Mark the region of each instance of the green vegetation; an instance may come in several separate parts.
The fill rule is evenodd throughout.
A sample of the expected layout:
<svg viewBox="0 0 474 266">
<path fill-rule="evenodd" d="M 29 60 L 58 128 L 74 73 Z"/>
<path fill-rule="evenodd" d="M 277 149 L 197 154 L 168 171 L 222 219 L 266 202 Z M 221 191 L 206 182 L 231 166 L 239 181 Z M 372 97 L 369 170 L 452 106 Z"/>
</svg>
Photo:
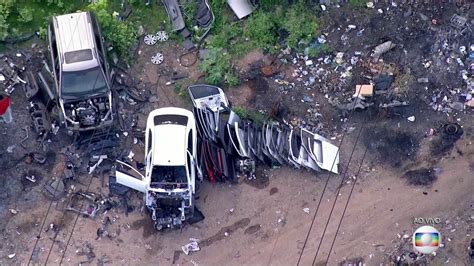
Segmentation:
<svg viewBox="0 0 474 266">
<path fill-rule="evenodd" d="M 349 3 L 352 7 L 357 8 L 365 7 L 368 1 L 369 0 L 349 0 Z"/>
<path fill-rule="evenodd" d="M 307 50 L 307 55 L 312 58 L 320 56 L 322 54 L 326 54 L 332 52 L 332 48 L 326 43 L 313 47 L 309 47 Z M 306 53 L 306 50 L 305 51 Z"/>
<path fill-rule="evenodd" d="M 207 82 L 212 84 L 217 85 L 224 83 L 230 86 L 237 86 L 240 82 L 238 78 L 234 73 L 231 61 L 231 56 L 221 48 L 215 48 L 213 47 L 209 49 L 209 53 L 207 57 L 202 62 L 199 66 L 199 70 L 207 73 Z"/>
<path fill-rule="evenodd" d="M 240 21 L 233 21 L 235 16 L 227 5 L 225 0 L 214 0 L 212 3 L 213 12 L 215 15 L 215 20 L 211 34 L 206 41 L 205 46 L 215 53 L 215 51 L 219 51 L 224 52 L 225 59 L 210 58 L 201 63 L 200 69 L 208 75 L 208 81 L 214 84 L 226 84 L 231 85 L 236 77 L 230 63 L 231 59 L 239 58 L 243 56 L 253 49 L 260 48 L 267 52 L 274 53 L 280 50 L 282 42 L 287 44 L 290 48 L 301 50 L 305 47 L 298 47 L 299 42 L 309 43 L 318 33 L 319 28 L 316 18 L 314 14 L 315 8 L 304 0 L 299 1 L 295 4 L 288 4 L 288 0 L 267 0 L 261 1 L 260 7 L 244 20 Z M 313 54 L 329 51 L 328 47 L 324 46 L 314 50 Z"/>
<path fill-rule="evenodd" d="M 211 0 L 211 4 L 215 18 L 210 34 L 203 45 L 211 51 L 209 57 L 202 62 L 199 67 L 207 76 L 207 82 L 218 85 L 223 84 L 230 86 L 238 85 L 239 81 L 232 64 L 232 60 L 243 56 L 253 49 L 259 48 L 270 53 L 274 53 L 287 46 L 301 52 L 319 33 L 318 21 L 315 15 L 319 8 L 308 0 L 291 1 L 287 0 L 261 0 L 258 8 L 247 18 L 243 20 L 236 20 L 233 12 L 228 6 L 226 0 Z M 139 26 L 143 26 L 146 33 L 154 33 L 160 30 L 166 30 L 172 32 L 167 14 L 162 5 L 158 3 L 148 7 L 140 0 L 128 0 L 132 10 L 131 15 L 123 21 L 117 18 L 118 13 L 122 9 L 120 1 L 106 0 L 89 1 L 79 0 L 0 0 L 0 40 L 7 38 L 14 38 L 35 31 L 42 37 L 46 36 L 48 22 L 51 16 L 74 12 L 80 10 L 86 10 L 95 11 L 107 43 L 112 45 L 121 58 L 130 59 L 130 48 L 136 43 Z M 198 7 L 195 1 L 187 0 L 182 3 L 182 9 L 187 27 L 194 32 L 195 36 L 201 34 L 200 29 L 193 29 L 193 16 Z M 328 44 L 310 48 L 306 52 L 311 56 L 316 56 L 330 51 Z M 356 6 L 366 5 L 367 0 L 350 0 L 351 5 Z M 180 40 L 179 35 L 171 33 L 171 39 Z"/>
<path fill-rule="evenodd" d="M 269 119 L 268 118 L 266 115 L 265 115 L 257 111 L 248 109 L 241 107 L 233 107 L 232 110 L 240 117 L 244 119 L 248 119 L 253 121 L 258 124 L 262 124 Z"/>
<path fill-rule="evenodd" d="M 301 3 L 291 8 L 286 11 L 286 15 L 283 17 L 279 17 L 278 23 L 282 23 L 281 26 L 288 34 L 287 43 L 290 48 L 297 48 L 298 42 L 303 41 L 307 43 L 317 35 L 318 31 L 318 25 L 314 15 L 309 11 L 308 7 Z"/>
<path fill-rule="evenodd" d="M 107 0 L 98 0 L 98 1 L 87 6 L 86 9 L 95 13 L 98 19 L 101 26 L 102 31 L 106 40 L 112 44 L 114 48 L 118 51 L 119 55 L 128 59 L 129 50 L 132 45 L 136 40 L 137 35 L 135 27 L 130 23 L 118 21 L 115 17 L 110 11 Z"/>
<path fill-rule="evenodd" d="M 276 25 L 273 18 L 271 13 L 269 13 L 262 11 L 258 11 L 249 18 L 245 27 L 245 36 L 254 42 L 254 46 L 268 50 L 275 46 L 277 39 L 276 30 Z"/>
<path fill-rule="evenodd" d="M 299 41 L 303 41 L 308 42 L 318 34 L 319 28 L 314 12 L 317 10 L 303 0 L 299 0 L 297 4 L 289 5 L 286 0 L 282 0 L 272 1 L 273 0 L 262 1 L 261 7 L 253 13 L 244 21 L 231 22 L 230 18 L 235 15 L 229 13 L 229 8 L 222 4 L 223 0 L 213 1 L 214 14 L 217 16 L 212 31 L 213 35 L 209 39 L 210 46 L 215 47 L 226 48 L 234 55 L 231 48 L 233 46 L 246 47 L 250 49 L 259 47 L 271 52 L 276 52 L 279 45 L 279 40 L 286 40 L 287 45 L 296 50 Z M 236 53 L 241 49 L 234 49 Z M 246 42 L 248 45 L 241 45 Z"/>
</svg>

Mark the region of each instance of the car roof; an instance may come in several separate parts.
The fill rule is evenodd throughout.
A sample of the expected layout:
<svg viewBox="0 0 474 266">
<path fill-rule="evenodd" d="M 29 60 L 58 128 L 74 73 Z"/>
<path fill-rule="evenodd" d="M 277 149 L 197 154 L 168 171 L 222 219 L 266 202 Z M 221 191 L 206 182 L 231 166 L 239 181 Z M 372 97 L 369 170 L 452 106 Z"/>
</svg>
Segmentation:
<svg viewBox="0 0 474 266">
<path fill-rule="evenodd" d="M 188 135 L 191 126 L 194 121 L 192 112 L 181 108 L 169 107 L 154 110 L 149 114 L 147 122 L 147 130 L 151 129 L 152 139 L 152 164 L 155 166 L 178 166 L 186 164 L 186 155 Z M 173 121 L 171 123 L 163 121 Z"/>
<path fill-rule="evenodd" d="M 186 146 L 187 140 L 186 131 L 186 127 L 181 125 L 168 124 L 164 125 L 155 126 L 153 133 L 153 141 L 154 151 L 152 155 L 152 161 L 153 165 L 170 166 L 185 165 L 186 155 Z"/>
<path fill-rule="evenodd" d="M 77 71 L 97 67 L 99 64 L 96 53 L 96 47 L 94 39 L 94 31 L 91 20 L 91 16 L 89 12 L 79 12 L 52 17 L 55 30 L 58 47 L 63 71 Z M 72 59 L 67 60 L 67 56 Z"/>
</svg>

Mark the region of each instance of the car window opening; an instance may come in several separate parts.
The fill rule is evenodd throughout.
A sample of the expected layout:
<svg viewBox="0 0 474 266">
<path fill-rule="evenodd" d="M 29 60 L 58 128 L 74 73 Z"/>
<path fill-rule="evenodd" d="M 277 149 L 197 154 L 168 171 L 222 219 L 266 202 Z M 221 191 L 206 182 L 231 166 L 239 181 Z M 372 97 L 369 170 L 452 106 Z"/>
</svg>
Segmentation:
<svg viewBox="0 0 474 266">
<path fill-rule="evenodd" d="M 63 72 L 61 83 L 61 90 L 62 94 L 66 95 L 77 96 L 85 94 L 105 92 L 107 87 L 106 80 L 99 66 L 89 69 L 80 71 L 68 72 Z"/>
</svg>

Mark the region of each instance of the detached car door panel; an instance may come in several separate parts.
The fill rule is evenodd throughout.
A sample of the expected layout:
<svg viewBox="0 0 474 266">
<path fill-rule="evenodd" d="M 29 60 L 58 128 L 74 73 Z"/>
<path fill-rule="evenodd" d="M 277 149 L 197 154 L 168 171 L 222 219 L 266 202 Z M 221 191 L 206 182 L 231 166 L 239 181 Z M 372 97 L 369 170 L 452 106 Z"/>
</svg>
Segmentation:
<svg viewBox="0 0 474 266">
<path fill-rule="evenodd" d="M 146 182 L 144 176 L 137 170 L 131 166 L 125 163 L 118 160 L 117 159 L 118 166 L 117 164 L 116 171 L 116 179 L 117 183 L 118 183 L 131 188 L 140 192 L 141 192 L 145 193 L 146 189 Z"/>
</svg>

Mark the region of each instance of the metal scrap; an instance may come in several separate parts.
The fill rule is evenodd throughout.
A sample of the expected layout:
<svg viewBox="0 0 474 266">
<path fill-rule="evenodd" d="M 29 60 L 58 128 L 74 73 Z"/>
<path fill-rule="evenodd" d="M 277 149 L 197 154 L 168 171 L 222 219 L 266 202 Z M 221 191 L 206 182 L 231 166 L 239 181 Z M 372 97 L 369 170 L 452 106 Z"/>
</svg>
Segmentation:
<svg viewBox="0 0 474 266">
<path fill-rule="evenodd" d="M 164 5 L 170 19 L 173 26 L 173 29 L 176 31 L 183 30 L 181 29 L 185 28 L 185 23 L 178 3 L 177 0 L 162 0 L 163 5 Z"/>
<path fill-rule="evenodd" d="M 255 8 L 255 6 L 247 0 L 227 0 L 228 5 L 229 5 L 238 18 L 239 19 L 246 17 L 252 13 Z"/>
<path fill-rule="evenodd" d="M 41 101 L 37 100 L 31 100 L 29 110 L 31 119 L 32 119 L 35 130 L 38 134 L 38 139 L 43 140 L 46 138 L 51 128 L 51 124 L 47 110 L 45 106 Z"/>
<path fill-rule="evenodd" d="M 65 210 L 80 214 L 86 217 L 93 219 L 98 215 L 103 213 L 111 209 L 115 204 L 110 199 L 99 196 L 94 193 L 90 192 L 77 192 L 72 196 L 81 196 L 85 200 L 89 202 L 84 210 L 77 209 L 72 206 L 68 206 Z"/>
<path fill-rule="evenodd" d="M 326 139 L 305 129 L 275 122 L 268 122 L 258 125 L 251 121 L 242 119 L 235 113 L 228 108 L 228 100 L 220 88 L 208 85 L 197 85 L 187 88 L 193 102 L 198 134 L 202 140 L 200 161 L 206 175 L 211 182 L 223 180 L 236 181 L 236 176 L 245 176 L 250 179 L 255 177 L 256 161 L 278 165 L 287 164 L 298 168 L 304 167 L 318 171 L 322 169 L 338 173 L 339 154 L 338 147 L 332 144 Z"/>
<path fill-rule="evenodd" d="M 194 238 L 190 238 L 189 241 L 189 243 L 183 246 L 182 247 L 183 252 L 187 255 L 189 255 L 190 252 L 195 252 L 200 250 L 199 244 L 199 240 Z"/>
</svg>

